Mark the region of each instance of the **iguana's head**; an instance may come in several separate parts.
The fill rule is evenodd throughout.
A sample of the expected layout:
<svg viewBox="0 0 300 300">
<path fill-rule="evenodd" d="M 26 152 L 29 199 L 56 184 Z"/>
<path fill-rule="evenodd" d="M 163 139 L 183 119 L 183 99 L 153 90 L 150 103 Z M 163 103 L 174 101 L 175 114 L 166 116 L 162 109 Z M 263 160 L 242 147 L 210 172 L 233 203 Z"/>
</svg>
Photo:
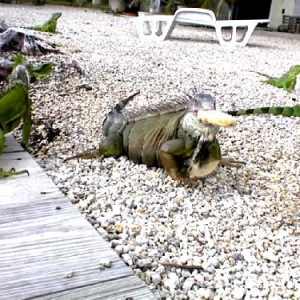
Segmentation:
<svg viewBox="0 0 300 300">
<path fill-rule="evenodd" d="M 62 13 L 53 13 L 51 17 L 51 19 L 57 19 L 61 17 L 62 15 Z"/>
<path fill-rule="evenodd" d="M 216 99 L 212 96 L 209 94 L 208 94 L 201 92 L 195 92 L 194 97 L 193 96 L 195 104 L 197 104 L 197 108 L 203 110 L 215 110 L 216 108 Z"/>
<path fill-rule="evenodd" d="M 216 138 L 216 135 L 220 127 L 228 127 L 235 126 L 236 122 L 235 118 L 225 113 L 216 110 L 216 103 L 215 98 L 208 94 L 199 92 L 195 92 L 193 99 L 194 100 L 189 102 L 188 108 L 190 112 L 184 116 L 181 122 L 182 127 L 197 143 L 190 158 L 184 162 L 187 164 L 187 172 L 191 178 L 202 178 L 208 175 L 216 169 L 220 163 L 221 159 L 221 153 L 219 144 Z"/>
<path fill-rule="evenodd" d="M 30 75 L 27 68 L 24 65 L 20 64 L 15 67 L 12 73 L 10 78 L 10 82 L 13 84 L 17 83 L 21 83 L 28 87 L 30 83 Z"/>
<path fill-rule="evenodd" d="M 300 72 L 300 65 L 296 65 L 292 67 L 290 72 L 294 75 L 297 76 Z"/>
<path fill-rule="evenodd" d="M 196 91 L 192 97 L 190 96 L 190 100 L 188 103 L 188 110 L 196 115 L 198 120 L 205 124 L 214 126 L 229 127 L 236 125 L 236 119 L 231 116 L 222 112 L 216 110 L 216 100 L 212 95 L 201 92 Z"/>
<path fill-rule="evenodd" d="M 208 94 L 194 90 L 191 94 L 187 94 L 185 98 L 186 100 L 187 98 L 187 109 L 191 112 L 192 112 L 196 115 L 199 110 L 215 110 L 216 108 L 216 99 L 209 94 Z"/>
</svg>

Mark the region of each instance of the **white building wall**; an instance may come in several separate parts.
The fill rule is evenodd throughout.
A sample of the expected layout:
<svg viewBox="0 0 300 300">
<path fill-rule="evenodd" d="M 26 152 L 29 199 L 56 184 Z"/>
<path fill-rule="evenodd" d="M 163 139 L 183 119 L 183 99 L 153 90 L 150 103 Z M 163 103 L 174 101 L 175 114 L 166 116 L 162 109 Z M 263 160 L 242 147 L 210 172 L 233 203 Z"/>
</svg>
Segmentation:
<svg viewBox="0 0 300 300">
<path fill-rule="evenodd" d="M 285 15 L 295 15 L 298 13 L 295 13 L 294 8 L 300 9 L 300 0 L 273 0 L 271 6 L 269 18 L 270 20 L 269 27 L 273 28 L 277 28 L 278 26 L 282 24 L 282 16 Z M 299 14 L 300 16 L 300 12 L 299 10 Z M 296 6 L 295 4 L 296 1 Z"/>
<path fill-rule="evenodd" d="M 295 0 L 294 13 L 292 13 L 296 16 L 300 16 L 300 0 Z"/>
</svg>

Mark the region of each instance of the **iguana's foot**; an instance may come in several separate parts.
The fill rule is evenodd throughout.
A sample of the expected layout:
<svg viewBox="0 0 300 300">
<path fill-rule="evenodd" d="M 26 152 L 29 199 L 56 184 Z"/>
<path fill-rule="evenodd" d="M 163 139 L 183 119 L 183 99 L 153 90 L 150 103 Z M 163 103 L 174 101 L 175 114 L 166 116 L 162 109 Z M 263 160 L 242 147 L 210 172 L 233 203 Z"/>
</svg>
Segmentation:
<svg viewBox="0 0 300 300">
<path fill-rule="evenodd" d="M 11 176 L 18 175 L 22 174 L 27 173 L 28 177 L 29 176 L 29 172 L 27 170 L 23 170 L 16 172 L 17 171 L 13 168 L 12 168 L 8 171 L 6 171 L 1 168 L 0 169 L 0 179 L 3 178 Z"/>
<path fill-rule="evenodd" d="M 239 161 L 229 158 L 222 158 L 220 165 L 222 166 L 229 167 L 240 167 L 246 164 L 247 163 L 243 161 Z"/>
<path fill-rule="evenodd" d="M 190 178 L 188 177 L 186 172 L 181 172 L 177 170 L 173 169 L 169 171 L 168 170 L 168 174 L 173 180 L 178 181 L 190 187 L 196 182 L 200 179 L 198 178 Z"/>
</svg>

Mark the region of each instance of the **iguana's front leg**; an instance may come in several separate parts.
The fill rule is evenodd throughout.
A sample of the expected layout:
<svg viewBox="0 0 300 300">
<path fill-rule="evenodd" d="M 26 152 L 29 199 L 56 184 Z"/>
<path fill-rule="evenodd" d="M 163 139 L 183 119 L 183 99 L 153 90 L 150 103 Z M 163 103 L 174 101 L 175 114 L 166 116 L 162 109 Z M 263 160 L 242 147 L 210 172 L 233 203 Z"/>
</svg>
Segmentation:
<svg viewBox="0 0 300 300">
<path fill-rule="evenodd" d="M 2 178 L 11 176 L 16 175 L 27 173 L 29 175 L 28 171 L 27 170 L 23 170 L 16 172 L 14 168 L 8 171 L 2 170 L 4 169 L 0 168 L 0 179 Z M 0 127 L 0 155 L 2 154 L 4 147 L 5 138 L 4 135 L 3 131 Z"/>
<path fill-rule="evenodd" d="M 199 140 L 197 146 L 194 151 L 193 156 L 189 164 L 188 172 L 190 177 L 196 179 L 202 179 L 206 177 L 212 173 L 220 164 L 222 160 L 220 146 L 218 141 L 215 137 L 215 139 L 211 141 L 203 141 Z"/>
<path fill-rule="evenodd" d="M 202 142 L 200 139 L 197 146 L 194 151 L 193 157 L 190 159 L 188 171 L 189 177 L 195 179 L 202 179 L 206 177 L 212 173 L 218 166 L 223 165 L 223 166 L 238 167 L 245 162 L 236 161 L 232 159 L 228 158 L 222 158 L 220 146 L 218 141 L 215 137 L 215 140 Z"/>
<path fill-rule="evenodd" d="M 180 167 L 178 161 L 179 157 L 187 153 L 192 147 L 191 143 L 188 143 L 181 139 L 176 139 L 165 142 L 157 152 L 158 159 L 162 166 L 170 176 L 173 180 L 181 180 L 188 181 L 190 180 L 187 175 L 187 172 L 181 172 Z"/>
</svg>

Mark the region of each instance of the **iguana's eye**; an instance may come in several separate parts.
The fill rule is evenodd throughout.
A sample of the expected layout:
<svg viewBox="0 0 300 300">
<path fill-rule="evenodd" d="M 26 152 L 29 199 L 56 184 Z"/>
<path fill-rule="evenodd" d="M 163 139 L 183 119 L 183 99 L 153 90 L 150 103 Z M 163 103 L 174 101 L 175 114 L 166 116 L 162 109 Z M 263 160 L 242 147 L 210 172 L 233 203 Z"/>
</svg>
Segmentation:
<svg viewBox="0 0 300 300">
<path fill-rule="evenodd" d="M 195 102 L 199 105 L 197 106 L 203 110 L 212 110 L 216 108 L 215 102 L 215 98 L 210 95 L 211 94 L 207 94 L 200 92 L 196 92 L 194 96 Z"/>
</svg>

